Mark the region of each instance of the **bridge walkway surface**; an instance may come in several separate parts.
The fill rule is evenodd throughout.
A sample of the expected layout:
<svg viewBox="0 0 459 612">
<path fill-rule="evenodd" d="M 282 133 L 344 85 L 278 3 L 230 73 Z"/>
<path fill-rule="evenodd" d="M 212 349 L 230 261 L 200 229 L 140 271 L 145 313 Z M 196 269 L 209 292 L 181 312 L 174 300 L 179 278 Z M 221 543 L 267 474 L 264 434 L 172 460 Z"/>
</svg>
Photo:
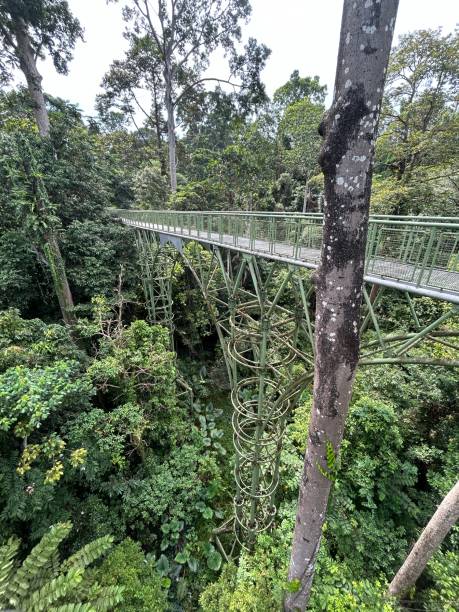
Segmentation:
<svg viewBox="0 0 459 612">
<path fill-rule="evenodd" d="M 312 269 L 319 265 L 321 254 L 322 215 L 316 214 L 156 211 L 117 210 L 116 214 L 125 224 L 135 228 L 155 232 L 166 237 L 193 240 Z M 370 217 L 365 269 L 365 280 L 383 286 L 459 304 L 459 219 L 427 217 L 381 217 Z"/>
</svg>

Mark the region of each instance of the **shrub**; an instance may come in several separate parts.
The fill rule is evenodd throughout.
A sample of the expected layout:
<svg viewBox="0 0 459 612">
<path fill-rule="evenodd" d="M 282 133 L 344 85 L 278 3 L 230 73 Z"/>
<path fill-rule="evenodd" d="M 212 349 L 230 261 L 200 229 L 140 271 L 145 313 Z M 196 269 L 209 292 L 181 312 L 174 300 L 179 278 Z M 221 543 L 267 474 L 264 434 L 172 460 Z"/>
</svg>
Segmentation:
<svg viewBox="0 0 459 612">
<path fill-rule="evenodd" d="M 167 609 L 167 591 L 162 585 L 162 580 L 151 561 L 147 561 L 139 543 L 127 538 L 112 550 L 96 573 L 97 579 L 101 584 L 108 587 L 117 585 L 123 587 L 123 602 L 113 609 L 124 612 L 161 612 Z"/>
</svg>

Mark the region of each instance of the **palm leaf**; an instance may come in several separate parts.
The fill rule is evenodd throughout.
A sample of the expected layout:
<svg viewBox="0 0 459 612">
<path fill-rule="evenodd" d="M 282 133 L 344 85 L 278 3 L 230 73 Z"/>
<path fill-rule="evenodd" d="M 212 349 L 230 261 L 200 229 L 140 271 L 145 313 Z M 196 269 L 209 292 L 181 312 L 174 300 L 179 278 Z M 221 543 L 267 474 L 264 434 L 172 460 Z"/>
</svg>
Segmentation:
<svg viewBox="0 0 459 612">
<path fill-rule="evenodd" d="M 84 569 L 104 554 L 112 545 L 113 541 L 113 537 L 108 535 L 97 539 L 89 543 L 82 548 L 63 562 L 61 566 L 61 571 L 67 571 L 72 568 L 80 568 Z"/>
<path fill-rule="evenodd" d="M 6 599 L 13 606 L 18 607 L 20 602 L 26 597 L 30 589 L 31 582 L 35 584 L 35 588 L 41 586 L 42 578 L 52 560 L 52 558 L 59 545 L 68 534 L 71 528 L 71 523 L 60 523 L 51 527 L 38 544 L 33 549 L 22 565 L 11 579 L 6 590 Z"/>
<path fill-rule="evenodd" d="M 50 605 L 54 604 L 66 597 L 76 589 L 83 579 L 84 574 L 84 570 L 79 568 L 72 568 L 67 574 L 62 574 L 46 583 L 38 590 L 33 592 L 31 596 L 26 600 L 22 602 L 21 607 L 30 612 L 45 612 L 49 609 Z"/>
<path fill-rule="evenodd" d="M 2 602 L 9 582 L 10 582 L 14 567 L 14 560 L 20 545 L 20 540 L 15 538 L 10 538 L 6 544 L 0 547 L 0 603 Z"/>
</svg>

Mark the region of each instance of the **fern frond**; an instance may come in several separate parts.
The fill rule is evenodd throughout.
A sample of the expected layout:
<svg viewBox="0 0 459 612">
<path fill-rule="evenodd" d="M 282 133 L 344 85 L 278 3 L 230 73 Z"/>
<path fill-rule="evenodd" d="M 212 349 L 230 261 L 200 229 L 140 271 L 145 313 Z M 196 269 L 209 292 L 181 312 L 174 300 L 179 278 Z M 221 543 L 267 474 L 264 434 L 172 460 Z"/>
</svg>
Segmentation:
<svg viewBox="0 0 459 612">
<path fill-rule="evenodd" d="M 97 598 L 91 598 L 91 605 L 99 612 L 109 612 L 115 608 L 115 606 L 123 601 L 123 597 L 124 587 L 120 586 L 109 586 L 105 587 L 101 587 Z"/>
<path fill-rule="evenodd" d="M 43 583 L 43 574 L 49 566 L 51 560 L 60 543 L 68 534 L 72 527 L 71 523 L 60 523 L 51 527 L 41 540 L 32 550 L 10 581 L 5 595 L 8 602 L 14 607 L 18 607 L 20 602 L 27 596 L 32 582 L 39 586 Z"/>
<path fill-rule="evenodd" d="M 43 585 L 40 589 L 36 591 L 26 600 L 22 602 L 21 607 L 28 612 L 45 612 L 49 609 L 50 605 L 54 604 L 68 595 L 80 584 L 83 579 L 84 574 L 84 570 L 79 568 L 73 568 L 68 573 L 60 575 Z"/>
<path fill-rule="evenodd" d="M 328 469 L 332 472 L 334 472 L 336 465 L 336 458 L 333 446 L 330 440 L 326 440 L 326 460 Z"/>
<path fill-rule="evenodd" d="M 30 581 L 29 585 L 28 594 L 37 590 L 44 584 L 56 577 L 60 574 L 60 564 L 59 551 L 57 548 L 52 554 L 49 560 L 42 569 L 42 570 L 37 577 Z"/>
<path fill-rule="evenodd" d="M 82 548 L 63 562 L 61 566 L 61 571 L 67 571 L 71 568 L 80 568 L 84 569 L 108 551 L 113 543 L 113 536 L 103 536 L 89 543 Z"/>
<path fill-rule="evenodd" d="M 325 457 L 327 468 L 322 467 L 317 461 L 316 466 L 323 477 L 329 480 L 334 483 L 337 479 L 338 465 L 337 458 L 331 441 L 327 439 L 325 443 Z"/>
<path fill-rule="evenodd" d="M 120 586 L 102 586 L 94 581 L 94 576 L 85 574 L 85 569 L 111 547 L 113 540 L 112 536 L 105 536 L 87 545 L 60 565 L 58 546 L 73 527 L 70 523 L 60 523 L 50 528 L 18 569 L 15 565 L 15 558 L 20 545 L 19 540 L 11 539 L 0 550 L 0 610 L 8 609 L 21 610 L 29 612 L 101 612 L 113 610 L 121 601 L 124 588 Z"/>
<path fill-rule="evenodd" d="M 5 545 L 0 547 L 0 604 L 3 604 L 3 597 L 7 589 L 7 587 L 14 569 L 14 563 L 16 555 L 20 545 L 20 540 L 15 538 L 10 538 Z"/>
<path fill-rule="evenodd" d="M 317 468 L 323 477 L 332 482 L 334 482 L 334 476 L 332 473 L 325 469 L 317 462 L 316 465 Z"/>
</svg>

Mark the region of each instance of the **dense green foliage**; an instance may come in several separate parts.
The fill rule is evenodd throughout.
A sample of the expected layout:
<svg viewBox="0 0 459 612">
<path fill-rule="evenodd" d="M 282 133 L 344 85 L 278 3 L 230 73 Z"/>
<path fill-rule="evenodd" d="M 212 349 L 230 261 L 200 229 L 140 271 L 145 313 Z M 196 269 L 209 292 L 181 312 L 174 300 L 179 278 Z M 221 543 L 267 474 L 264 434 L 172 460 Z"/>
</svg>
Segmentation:
<svg viewBox="0 0 459 612">
<path fill-rule="evenodd" d="M 96 573 L 97 580 L 103 585 L 112 586 L 118 586 L 123 588 L 122 604 L 114 608 L 129 612 L 148 612 L 153 610 L 161 612 L 167 609 L 167 599 L 165 585 L 168 585 L 155 569 L 152 559 L 146 559 L 139 543 L 128 538 L 117 545 L 104 561 Z"/>
<path fill-rule="evenodd" d="M 457 32 L 444 36 L 438 31 L 429 30 L 411 33 L 402 37 L 399 45 L 393 52 L 389 69 L 382 119 L 381 133 L 377 146 L 376 178 L 373 195 L 374 206 L 380 212 L 404 214 L 425 214 L 456 215 L 458 207 L 458 138 L 457 91 L 459 68 L 459 36 Z"/>
<path fill-rule="evenodd" d="M 425 377 L 425 371 L 414 365 L 406 371 L 397 366 L 359 372 L 356 392 L 351 406 L 337 480 L 334 488 L 320 554 L 310 607 L 314 610 L 380 610 L 385 612 L 399 608 L 384 595 L 385 585 L 399 566 L 418 529 L 426 522 L 458 475 L 447 465 L 458 464 L 459 454 L 451 447 L 458 439 L 457 399 L 451 398 L 450 389 L 459 383 L 458 373 L 438 377 L 434 375 L 428 380 L 429 393 L 421 392 L 417 377 Z M 307 391 L 290 424 L 282 455 L 281 468 L 284 500 L 280 508 L 278 525 L 272 534 L 259 537 L 256 549 L 252 555 L 245 553 L 238 567 L 227 566 L 217 582 L 209 586 L 202 594 L 200 600 L 202 608 L 209 612 L 226 609 L 255 612 L 280 609 L 283 590 L 293 587 L 286 582 L 288 558 L 284 551 L 288 548 L 294 521 L 297 488 L 302 466 L 302 454 L 306 441 L 311 399 Z M 457 552 L 449 551 L 445 556 L 440 553 L 429 566 L 431 581 L 421 596 L 424 602 L 441 602 L 440 609 L 453 609 L 458 596 L 457 573 Z M 440 433 L 433 415 L 442 406 L 449 424 Z M 447 475 L 448 480 L 442 492 L 428 486 Z M 455 549 L 457 536 L 454 530 L 449 543 Z"/>
<path fill-rule="evenodd" d="M 243 551 L 238 564 L 226 562 L 213 534 L 232 513 L 234 450 L 232 443 L 229 384 L 213 321 L 221 313 L 217 302 L 209 304 L 182 259 L 172 273 L 176 353 L 172 351 L 168 329 L 149 323 L 132 232 L 112 219 L 110 208 L 318 211 L 322 204 L 322 177 L 317 161 L 321 140 L 316 129 L 323 114 L 326 89 L 317 77 L 302 77 L 296 70 L 268 101 L 258 76 L 269 51 L 253 44 L 248 58 L 234 57 L 240 75 L 258 87 L 231 94 L 219 86 L 210 92 L 200 86 L 176 111 L 182 123 L 177 144 L 178 190 L 170 194 L 161 78 L 150 43 L 133 31 L 125 58 L 115 62 L 104 79 L 98 117 L 87 119 L 69 102 L 46 96 L 51 126 L 49 139 L 39 138 L 28 93 L 21 88 L 0 92 L 0 544 L 0 606 L 31 610 L 69 610 L 268 612 L 280 609 L 283 593 L 296 586 L 286 582 L 290 542 L 311 406 L 311 389 L 306 389 L 288 423 L 280 467 L 279 513 L 273 530 L 260 536 L 252 552 Z M 456 481 L 459 462 L 459 373 L 455 370 L 404 364 L 378 366 L 358 373 L 341 455 L 332 469 L 333 487 L 310 609 L 329 612 L 397 610 L 399 605 L 385 596 L 387 585 L 443 496 Z M 458 35 L 423 30 L 402 37 L 390 65 L 374 170 L 373 211 L 386 213 L 458 215 Z M 459 600 L 459 530 L 455 527 L 411 594 L 407 608 L 454 611 Z M 29 12 L 36 42 L 64 74 L 80 29 L 63 0 L 20 3 Z M 43 239 L 47 227 L 52 227 L 58 237 L 76 307 L 77 322 L 72 331 L 62 325 Z M 414 330 L 408 303 L 393 293 L 381 303 L 383 334 Z M 442 305 L 427 298 L 415 298 L 422 324 L 441 314 Z M 135 89 L 146 89 L 153 95 L 145 122 L 135 114 Z M 206 269 L 210 253 L 192 243 L 185 246 L 184 257 Z M 0 80 L 6 80 L 15 59 L 6 41 L 0 53 Z M 448 342 L 436 349 L 438 358 L 455 356 Z M 211 291 L 224 284 L 218 272 L 208 280 Z M 39 197 L 47 198 L 46 216 L 36 214 Z M 13 3 L 0 0 L 0 19 Z M 249 2 L 237 0 L 243 15 L 249 14 Z M 190 67 L 180 86 L 196 78 Z M 252 81 L 244 71 L 255 65 Z M 208 66 L 204 53 L 198 69 Z M 67 560 L 59 563 L 58 546 Z"/>
</svg>

